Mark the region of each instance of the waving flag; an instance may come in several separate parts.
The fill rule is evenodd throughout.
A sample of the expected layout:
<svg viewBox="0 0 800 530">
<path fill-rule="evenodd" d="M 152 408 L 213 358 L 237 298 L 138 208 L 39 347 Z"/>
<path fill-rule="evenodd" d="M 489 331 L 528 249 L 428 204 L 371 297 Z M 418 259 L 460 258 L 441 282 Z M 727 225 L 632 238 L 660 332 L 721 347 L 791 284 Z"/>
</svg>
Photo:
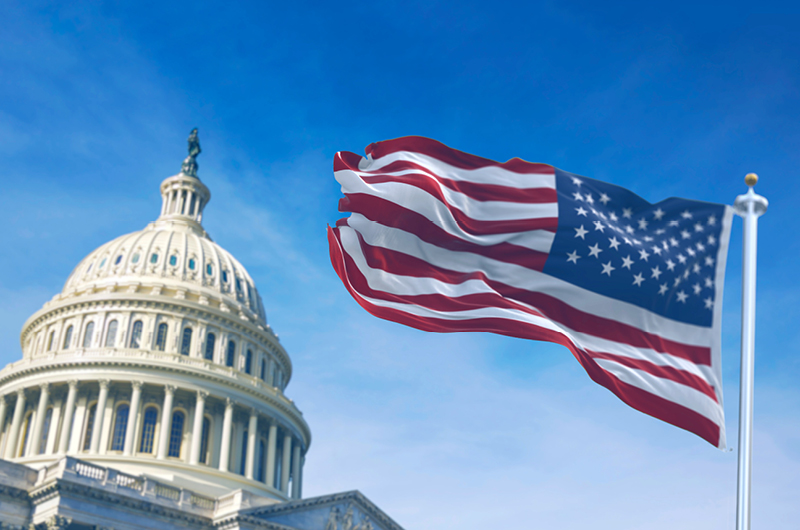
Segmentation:
<svg viewBox="0 0 800 530">
<path fill-rule="evenodd" d="M 723 278 L 732 211 L 728 206 L 673 198 L 653 205 L 624 188 L 519 159 L 501 163 L 460 152 L 428 138 L 408 137 L 368 145 L 366 157 L 339 151 L 334 158 L 334 171 L 344 195 L 339 210 L 352 213 L 328 230 L 331 259 L 335 270 L 354 299 L 373 315 L 423 330 L 439 332 L 480 331 L 558 343 L 568 348 L 593 380 L 607 388 L 631 407 L 694 433 L 718 447 L 725 448 L 721 376 L 720 331 Z"/>
</svg>

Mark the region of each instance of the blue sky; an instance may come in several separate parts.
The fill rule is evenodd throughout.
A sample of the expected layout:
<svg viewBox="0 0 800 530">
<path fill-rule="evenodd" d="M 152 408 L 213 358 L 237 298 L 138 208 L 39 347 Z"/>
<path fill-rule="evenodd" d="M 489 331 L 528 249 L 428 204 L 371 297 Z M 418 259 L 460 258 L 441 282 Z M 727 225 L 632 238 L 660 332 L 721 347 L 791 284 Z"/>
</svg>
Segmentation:
<svg viewBox="0 0 800 530">
<path fill-rule="evenodd" d="M 325 227 L 337 221 L 338 186 L 332 176 L 332 155 L 339 150 L 360 152 L 372 142 L 410 134 L 429 136 L 453 147 L 498 160 L 518 157 L 626 186 L 652 202 L 674 195 L 728 204 L 745 191 L 743 176 L 753 170 L 762 177 L 756 190 L 770 200 L 770 210 L 760 221 L 753 505 L 754 527 L 792 528 L 800 517 L 800 375 L 797 259 L 800 254 L 796 206 L 800 201 L 800 50 L 800 11 L 786 3 L 735 4 L 550 2 L 297 2 L 203 3 L 81 3 L 3 2 L 0 6 L 0 223 L 4 227 L 0 260 L 0 365 L 19 359 L 19 332 L 25 319 L 60 289 L 73 267 L 91 250 L 120 234 L 139 230 L 159 214 L 159 182 L 179 170 L 189 129 L 199 126 L 202 145 L 199 175 L 213 192 L 203 223 L 214 239 L 240 259 L 258 284 L 270 322 L 294 360 L 295 375 L 287 391 L 304 412 L 314 435 L 303 482 L 306 496 L 358 488 L 409 530 L 545 527 L 615 529 L 733 528 L 737 454 L 718 451 L 697 437 L 636 412 L 590 380 L 564 347 L 483 334 L 432 335 L 379 320 L 360 309 L 343 289 L 329 263 Z M 741 220 L 734 221 L 724 299 L 723 362 L 728 440 L 736 448 L 738 392 Z"/>
</svg>

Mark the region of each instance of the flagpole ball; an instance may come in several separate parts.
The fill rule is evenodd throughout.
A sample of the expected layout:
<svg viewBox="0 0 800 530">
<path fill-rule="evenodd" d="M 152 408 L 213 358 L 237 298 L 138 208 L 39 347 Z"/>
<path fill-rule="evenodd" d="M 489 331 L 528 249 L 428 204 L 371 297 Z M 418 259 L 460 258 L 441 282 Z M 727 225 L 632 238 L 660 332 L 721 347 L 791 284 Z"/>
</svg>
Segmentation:
<svg viewBox="0 0 800 530">
<path fill-rule="evenodd" d="M 745 178 L 745 182 L 747 186 L 752 187 L 758 182 L 758 178 L 757 174 L 753 173 L 748 173 Z"/>
</svg>

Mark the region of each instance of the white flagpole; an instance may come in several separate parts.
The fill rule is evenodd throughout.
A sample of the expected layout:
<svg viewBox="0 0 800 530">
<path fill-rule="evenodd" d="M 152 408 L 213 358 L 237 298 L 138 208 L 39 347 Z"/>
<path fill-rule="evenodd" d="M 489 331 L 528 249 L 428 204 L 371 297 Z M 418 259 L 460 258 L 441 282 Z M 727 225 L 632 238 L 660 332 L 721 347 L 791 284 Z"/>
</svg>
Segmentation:
<svg viewBox="0 0 800 530">
<path fill-rule="evenodd" d="M 736 530 L 750 530 L 750 503 L 752 448 L 754 362 L 756 268 L 757 233 L 758 217 L 766 212 L 768 201 L 754 192 L 753 187 L 758 181 L 757 174 L 751 173 L 744 178 L 749 189 L 746 194 L 738 196 L 734 204 L 735 212 L 743 218 L 742 324 L 741 336 L 740 405 L 739 410 L 738 465 Z"/>
</svg>

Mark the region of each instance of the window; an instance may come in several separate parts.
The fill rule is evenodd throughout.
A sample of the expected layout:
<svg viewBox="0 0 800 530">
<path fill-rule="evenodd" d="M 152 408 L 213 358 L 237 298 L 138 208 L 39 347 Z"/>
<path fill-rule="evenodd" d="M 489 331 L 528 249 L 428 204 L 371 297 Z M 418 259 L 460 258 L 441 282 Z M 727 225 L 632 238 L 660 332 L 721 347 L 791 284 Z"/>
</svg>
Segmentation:
<svg viewBox="0 0 800 530">
<path fill-rule="evenodd" d="M 87 348 L 91 347 L 93 333 L 94 327 L 94 322 L 88 322 L 85 328 L 83 344 L 83 348 Z"/>
<path fill-rule="evenodd" d="M 152 264 L 156 264 L 158 261 L 159 255 L 156 253 L 152 253 L 150 259 L 150 263 Z"/>
<path fill-rule="evenodd" d="M 233 340 L 229 340 L 227 349 L 225 365 L 229 367 L 234 367 L 235 349 L 235 343 Z"/>
<path fill-rule="evenodd" d="M 243 475 L 245 474 L 246 463 L 246 459 L 248 447 L 248 441 L 249 435 L 246 429 L 243 434 L 241 455 L 240 464 L 240 474 Z"/>
<path fill-rule="evenodd" d="M 20 445 L 18 454 L 17 456 L 21 457 L 25 455 L 26 446 L 28 442 L 32 420 L 33 413 L 31 410 L 26 416 L 24 421 L 23 434 Z"/>
<path fill-rule="evenodd" d="M 108 347 L 115 347 L 116 336 L 118 325 L 118 323 L 116 319 L 109 322 L 107 330 L 105 346 Z"/>
<path fill-rule="evenodd" d="M 114 265 L 119 265 L 119 264 L 121 261 L 123 256 L 122 255 L 118 255 L 115 260 L 114 263 Z"/>
<path fill-rule="evenodd" d="M 140 254 L 138 252 L 134 254 L 131 261 L 132 261 L 133 264 L 139 263 L 138 262 L 140 258 Z"/>
<path fill-rule="evenodd" d="M 51 351 L 52 349 L 53 344 L 54 340 L 55 332 L 54 330 L 50 333 L 47 346 L 47 351 Z"/>
<path fill-rule="evenodd" d="M 86 271 L 87 274 L 91 271 L 93 264 L 94 263 L 90 263 L 89 266 Z"/>
<path fill-rule="evenodd" d="M 223 270 L 222 273 L 222 278 L 223 282 L 227 283 L 228 281 L 227 271 L 225 270 Z"/>
<path fill-rule="evenodd" d="M 213 269 L 214 271 L 212 264 L 208 263 L 206 268 L 206 272 L 208 276 L 213 276 Z"/>
<path fill-rule="evenodd" d="M 250 374 L 251 374 L 252 363 L 252 359 L 253 355 L 251 350 L 248 349 L 246 353 L 245 362 L 245 373 Z"/>
<path fill-rule="evenodd" d="M 193 193 L 190 202 L 189 215 L 194 215 L 196 202 L 196 197 Z"/>
<path fill-rule="evenodd" d="M 167 323 L 161 323 L 158 327 L 157 332 L 156 345 L 156 349 L 160 351 L 164 351 L 165 350 L 168 327 Z"/>
<path fill-rule="evenodd" d="M 43 423 L 42 427 L 41 436 L 39 443 L 39 447 L 38 454 L 44 454 L 46 451 L 47 441 L 52 418 L 53 409 L 52 407 L 47 409 Z"/>
<path fill-rule="evenodd" d="M 172 266 L 176 266 L 177 264 L 177 257 L 176 255 L 172 255 L 169 259 L 169 265 Z"/>
<path fill-rule="evenodd" d="M 139 452 L 144 453 L 152 453 L 153 451 L 154 436 L 158 415 L 158 411 L 156 407 L 148 407 L 145 411 L 141 436 Z"/>
<path fill-rule="evenodd" d="M 168 456 L 179 458 L 182 443 L 184 422 L 185 417 L 182 411 L 175 411 L 173 414 L 170 436 Z"/>
<path fill-rule="evenodd" d="M 190 327 L 186 327 L 183 331 L 182 337 L 181 350 L 181 355 L 189 355 L 190 353 L 191 340 L 192 334 L 192 330 Z"/>
<path fill-rule="evenodd" d="M 196 264 L 194 258 L 190 258 L 188 264 L 190 270 L 195 270 Z"/>
<path fill-rule="evenodd" d="M 72 335 L 73 327 L 71 324 L 67 329 L 65 335 L 63 343 L 63 349 L 66 349 L 70 348 Z"/>
<path fill-rule="evenodd" d="M 266 361 L 265 359 L 261 359 L 260 368 L 260 378 L 264 381 L 265 381 L 266 373 Z"/>
<path fill-rule="evenodd" d="M 97 405 L 96 403 L 91 405 L 85 422 L 84 437 L 83 450 L 87 451 L 90 449 L 95 419 Z"/>
<path fill-rule="evenodd" d="M 103 258 L 100 263 L 99 268 L 103 268 L 107 260 L 105 259 L 107 258 Z"/>
<path fill-rule="evenodd" d="M 118 407 L 115 420 L 112 436 L 111 449 L 113 451 L 123 451 L 129 414 L 129 405 L 123 404 Z"/>
<path fill-rule="evenodd" d="M 207 460 L 208 452 L 210 429 L 210 420 L 208 417 L 204 417 L 203 420 L 201 437 L 200 452 L 200 462 L 204 464 L 208 464 Z"/>
<path fill-rule="evenodd" d="M 241 282 L 239 278 L 236 278 L 235 281 L 236 291 L 241 294 L 242 289 L 241 286 Z"/>
<path fill-rule="evenodd" d="M 204 358 L 209 361 L 213 361 L 214 350 L 215 342 L 215 333 L 208 333 L 207 336 L 205 352 Z"/>
<path fill-rule="evenodd" d="M 138 320 L 133 323 L 132 330 L 130 341 L 130 348 L 139 348 L 140 346 L 141 335 L 142 335 L 143 324 L 141 320 Z"/>
</svg>

